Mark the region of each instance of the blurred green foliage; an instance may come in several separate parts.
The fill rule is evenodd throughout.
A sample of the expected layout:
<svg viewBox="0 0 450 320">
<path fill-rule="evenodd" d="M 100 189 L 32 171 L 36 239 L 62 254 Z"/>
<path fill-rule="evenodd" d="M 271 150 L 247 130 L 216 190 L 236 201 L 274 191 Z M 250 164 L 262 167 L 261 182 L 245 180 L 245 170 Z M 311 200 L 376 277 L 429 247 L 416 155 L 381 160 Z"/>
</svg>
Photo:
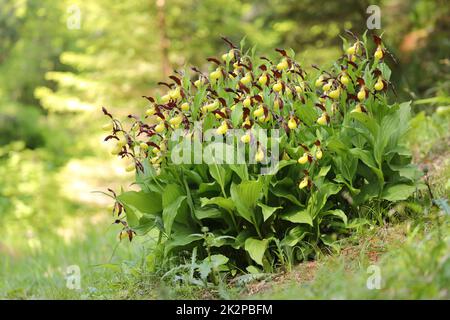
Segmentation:
<svg viewBox="0 0 450 320">
<path fill-rule="evenodd" d="M 173 0 L 144 1 L 132 0 L 121 2 L 102 0 L 91 3 L 84 1 L 19 0 L 3 1 L 0 16 L 0 101 L 12 101 L 25 104 L 24 108 L 41 105 L 45 111 L 68 112 L 96 110 L 103 105 L 129 110 L 143 105 L 140 96 L 154 90 L 157 81 L 184 64 L 204 66 L 206 57 L 226 48 L 219 36 L 226 36 L 237 43 L 245 36 L 248 46 L 257 45 L 261 53 L 273 47 L 293 48 L 298 53 L 298 57 L 305 65 L 326 63 L 338 57 L 341 44 L 338 37 L 346 28 L 360 35 L 366 29 L 367 7 L 372 3 L 381 7 L 381 23 L 384 41 L 399 60 L 394 81 L 398 94 L 403 98 L 445 97 L 431 103 L 448 105 L 449 67 L 449 10 L 445 0 L 397 0 L 359 1 L 355 0 L 333 1 L 321 4 L 313 0 L 296 1 L 292 0 L 257 1 L 249 0 L 221 0 L 217 1 Z M 80 28 L 69 28 L 69 22 L 79 17 Z"/>
<path fill-rule="evenodd" d="M 11 141 L 24 141 L 26 146 L 31 149 L 44 145 L 44 138 L 41 131 L 43 128 L 40 117 L 41 115 L 37 108 L 19 106 L 15 105 L 5 105 L 2 106 L 2 110 L 0 114 L 0 146 L 8 144 Z"/>
</svg>

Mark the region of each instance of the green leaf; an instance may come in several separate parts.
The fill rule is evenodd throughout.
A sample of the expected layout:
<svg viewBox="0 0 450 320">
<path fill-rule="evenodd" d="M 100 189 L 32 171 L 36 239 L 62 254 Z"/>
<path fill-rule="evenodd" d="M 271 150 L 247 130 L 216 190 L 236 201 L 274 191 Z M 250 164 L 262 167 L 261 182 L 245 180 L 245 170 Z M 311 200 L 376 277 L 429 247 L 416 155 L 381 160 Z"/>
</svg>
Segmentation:
<svg viewBox="0 0 450 320">
<path fill-rule="evenodd" d="M 165 242 L 165 254 L 167 254 L 172 250 L 176 248 L 183 247 L 191 243 L 202 239 L 203 235 L 199 234 L 194 234 L 190 233 L 190 231 L 186 229 L 178 229 L 178 227 L 176 231 L 172 236 L 172 237 Z"/>
<path fill-rule="evenodd" d="M 332 236 L 324 234 L 323 233 L 320 237 L 320 239 L 325 245 L 330 247 L 334 249 L 337 253 L 338 251 L 339 253 L 340 247 L 336 241 Z"/>
<path fill-rule="evenodd" d="M 306 229 L 310 227 L 299 225 L 291 229 L 283 239 L 280 243 L 284 246 L 288 246 L 292 247 L 296 245 L 298 242 L 303 240 L 306 235 L 310 234 L 310 232 Z"/>
<path fill-rule="evenodd" d="M 323 177 L 327 175 L 327 174 L 331 168 L 331 166 L 329 165 L 327 166 L 325 166 L 321 167 L 321 168 L 318 174 L 319 177 Z"/>
<path fill-rule="evenodd" d="M 213 247 L 221 247 L 227 245 L 232 246 L 235 244 L 236 238 L 232 236 L 215 236 L 214 238 L 210 239 L 210 246 Z"/>
<path fill-rule="evenodd" d="M 262 266 L 263 264 L 262 260 L 265 252 L 268 246 L 269 241 L 267 239 L 261 240 L 260 240 L 253 238 L 248 238 L 245 242 L 245 249 L 249 254 L 252 259 L 257 263 Z"/>
<path fill-rule="evenodd" d="M 123 206 L 125 210 L 127 217 L 127 221 L 131 228 L 139 226 L 139 219 L 145 214 L 156 214 L 162 211 L 162 203 L 161 194 L 154 192 L 149 192 L 147 193 L 142 191 L 138 192 L 134 191 L 129 191 L 121 194 L 116 198 Z"/>
<path fill-rule="evenodd" d="M 304 104 L 299 101 L 294 102 L 294 108 L 296 112 L 298 115 L 306 125 L 310 126 L 315 123 L 318 117 L 318 114 L 312 99 L 307 99 L 305 104 Z"/>
<path fill-rule="evenodd" d="M 241 231 L 240 231 L 235 240 L 234 244 L 232 245 L 234 249 L 239 249 L 243 247 L 245 243 L 245 242 L 252 234 L 249 230 L 245 229 Z"/>
<path fill-rule="evenodd" d="M 216 181 L 212 181 L 214 182 L 206 183 L 201 183 L 199 186 L 198 192 L 199 194 L 203 194 L 209 192 L 219 192 L 219 194 L 221 190 L 219 185 L 218 185 Z"/>
<path fill-rule="evenodd" d="M 213 268 L 216 268 L 227 263 L 228 263 L 229 260 L 230 259 L 225 256 L 221 254 L 213 254 L 215 255 L 211 255 L 211 263 Z M 208 259 L 207 257 L 206 259 Z"/>
<path fill-rule="evenodd" d="M 369 131 L 371 135 L 372 141 L 377 137 L 380 130 L 380 128 L 376 121 L 372 117 L 367 114 L 363 113 L 350 113 L 350 116 L 355 119 L 360 123 Z"/>
<path fill-rule="evenodd" d="M 308 204 L 307 210 L 309 210 L 310 214 L 314 219 L 325 205 L 327 201 L 330 196 L 338 193 L 341 189 L 343 185 L 336 184 L 329 182 L 325 182 L 318 185 L 318 191 L 311 194 Z"/>
<path fill-rule="evenodd" d="M 184 191 L 180 185 L 176 184 L 168 184 L 164 189 L 162 196 L 162 204 L 163 208 L 165 208 L 170 205 L 179 197 L 183 195 L 184 195 Z"/>
<path fill-rule="evenodd" d="M 351 154 L 358 159 L 359 159 L 365 164 L 375 173 L 378 178 L 380 184 L 384 183 L 384 176 L 382 170 L 379 169 L 372 155 L 369 151 L 360 149 L 358 148 L 354 148 L 350 150 Z"/>
<path fill-rule="evenodd" d="M 243 108 L 241 104 L 236 104 L 234 109 L 231 114 L 231 119 L 233 126 L 233 127 L 237 127 L 239 124 L 242 118 L 243 110 Z"/>
<path fill-rule="evenodd" d="M 417 181 L 423 174 L 423 172 L 419 170 L 417 166 L 412 164 L 404 165 L 399 165 L 389 164 L 389 167 L 393 170 L 398 172 L 400 176 L 409 180 L 413 181 Z"/>
<path fill-rule="evenodd" d="M 205 281 L 212 270 L 212 266 L 210 262 L 206 259 L 199 265 L 198 266 L 198 270 L 200 274 L 200 278 Z"/>
<path fill-rule="evenodd" d="M 198 270 L 200 274 L 201 279 L 206 280 L 208 276 L 211 272 L 213 269 L 217 269 L 222 266 L 228 263 L 229 259 L 225 256 L 221 254 L 210 255 L 212 256 L 205 258 L 202 262 L 198 267 Z"/>
<path fill-rule="evenodd" d="M 353 189 L 353 181 L 357 168 L 358 163 L 358 159 L 353 156 L 347 149 L 343 150 L 339 149 L 336 151 L 337 155 L 333 159 L 336 177 L 341 176 Z M 339 180 L 334 179 L 337 181 Z"/>
<path fill-rule="evenodd" d="M 216 205 L 228 211 L 229 212 L 231 212 L 235 210 L 235 206 L 233 200 L 229 198 L 219 197 L 215 197 L 210 199 L 206 198 L 202 198 L 200 199 L 202 208 L 203 207 L 209 205 Z"/>
<path fill-rule="evenodd" d="M 394 201 L 405 200 L 411 196 L 416 190 L 416 186 L 412 185 L 404 184 L 398 184 L 396 185 L 389 185 L 384 188 L 382 194 L 382 198 L 389 201 Z"/>
<path fill-rule="evenodd" d="M 239 177 L 242 181 L 245 181 L 249 179 L 247 167 L 247 165 L 243 164 L 230 164 L 229 166 L 231 170 L 233 170 Z"/>
<path fill-rule="evenodd" d="M 232 184 L 230 189 L 231 193 L 231 197 L 235 204 L 237 210 L 239 214 L 245 219 L 253 224 L 256 223 L 255 219 L 254 210 L 259 199 L 262 195 L 263 183 L 259 180 L 255 181 L 245 181 L 239 184 Z"/>
<path fill-rule="evenodd" d="M 351 154 L 355 157 L 359 159 L 368 166 L 372 168 L 377 168 L 377 166 L 374 159 L 373 158 L 371 153 L 367 150 L 363 150 L 359 148 L 354 148 L 349 150 Z"/>
<path fill-rule="evenodd" d="M 387 79 L 385 80 L 389 81 L 391 75 L 391 71 L 387 64 L 383 63 L 379 65 L 379 68 L 382 73 L 383 79 Z"/>
<path fill-rule="evenodd" d="M 287 177 L 283 179 L 275 182 L 274 186 L 270 188 L 271 193 L 272 193 L 277 197 L 285 198 L 292 202 L 293 203 L 299 206 L 303 206 L 299 199 L 295 196 L 293 192 L 293 188 L 296 188 L 296 186 L 291 178 Z"/>
<path fill-rule="evenodd" d="M 337 210 L 332 210 L 326 211 L 320 214 L 323 216 L 332 215 L 338 217 L 343 221 L 346 226 L 348 221 L 346 214 L 341 210 L 339 209 L 335 209 Z"/>
<path fill-rule="evenodd" d="M 286 214 L 282 216 L 282 219 L 295 223 L 307 224 L 313 226 L 313 223 L 312 218 L 310 214 L 307 210 L 297 210 Z"/>
<path fill-rule="evenodd" d="M 252 265 L 246 267 L 246 271 L 251 274 L 260 274 L 261 272 L 258 268 Z"/>
<path fill-rule="evenodd" d="M 217 182 L 220 186 L 222 191 L 225 192 L 226 176 L 226 170 L 224 167 L 224 166 L 216 164 L 210 164 L 209 167 L 209 171 L 211 175 Z"/>
<path fill-rule="evenodd" d="M 289 160 L 281 160 L 276 163 L 275 168 L 271 171 L 270 171 L 266 174 L 272 176 L 278 173 L 278 171 L 279 171 L 285 167 L 292 165 L 297 163 L 297 161 L 293 159 Z"/>
<path fill-rule="evenodd" d="M 158 224 L 161 220 L 161 217 L 159 216 L 148 214 L 143 214 L 143 215 L 139 220 L 139 224 L 135 227 L 133 229 L 136 233 L 138 235 L 144 235 L 148 233 L 151 230 L 156 227 L 159 227 Z"/>
<path fill-rule="evenodd" d="M 277 209 L 281 209 L 283 207 L 271 207 L 266 205 L 262 203 L 258 203 L 258 206 L 261 207 L 264 219 L 265 222 Z"/>
<path fill-rule="evenodd" d="M 344 178 L 341 174 L 337 174 L 334 180 L 335 181 L 339 183 L 341 183 L 345 184 L 352 194 L 355 195 L 359 193 L 360 191 L 360 190 L 355 188 L 345 179 Z"/>
<path fill-rule="evenodd" d="M 171 234 L 171 231 L 173 223 L 181 205 L 186 199 L 186 196 L 179 196 L 178 198 L 169 205 L 163 209 L 162 217 L 163 217 L 164 228 L 166 233 L 170 238 Z"/>
<path fill-rule="evenodd" d="M 200 220 L 205 219 L 210 219 L 221 218 L 222 216 L 222 212 L 216 208 L 208 208 L 206 209 L 202 208 L 200 209 L 195 209 L 194 212 L 195 217 Z"/>
<path fill-rule="evenodd" d="M 203 183 L 202 178 L 199 173 L 193 170 L 184 170 L 184 173 L 186 176 L 188 183 L 194 183 L 198 185 L 199 185 Z"/>
</svg>

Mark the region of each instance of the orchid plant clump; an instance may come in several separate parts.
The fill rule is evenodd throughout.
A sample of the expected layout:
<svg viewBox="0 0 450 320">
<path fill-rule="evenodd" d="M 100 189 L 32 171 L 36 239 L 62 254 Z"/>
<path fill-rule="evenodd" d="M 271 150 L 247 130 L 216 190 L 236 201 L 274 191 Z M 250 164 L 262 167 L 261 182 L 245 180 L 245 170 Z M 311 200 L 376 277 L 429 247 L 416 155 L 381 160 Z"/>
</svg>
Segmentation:
<svg viewBox="0 0 450 320">
<path fill-rule="evenodd" d="M 116 222 L 123 225 L 122 237 L 132 239 L 134 235 L 143 235 L 156 228 L 158 232 L 156 261 L 163 264 L 175 257 L 194 252 L 204 269 L 228 271 L 232 274 L 245 270 L 252 272 L 270 271 L 279 266 L 290 267 L 294 262 L 310 258 L 321 248 L 334 246 L 337 240 L 365 222 L 362 218 L 367 202 L 387 203 L 408 199 L 416 189 L 420 173 L 411 163 L 411 157 L 402 139 L 407 130 L 410 113 L 409 103 L 388 103 L 387 93 L 391 72 L 384 59 L 390 56 L 379 36 L 373 36 L 374 46 L 363 36 L 361 40 L 352 34 L 353 45 L 344 44 L 346 52 L 327 71 L 316 66 L 308 72 L 295 60 L 293 52 L 276 48 L 279 58 L 256 57 L 255 49 L 245 51 L 224 38 L 230 50 L 220 57 L 208 59 L 212 66 L 207 74 L 196 67 L 170 75 L 170 83 L 160 82 L 168 90 L 159 97 L 145 96 L 149 104 L 144 116 L 129 116 L 127 127 L 103 109 L 110 120 L 103 128 L 110 132 L 106 139 L 115 143 L 111 154 L 128 160 L 127 171 L 136 171 L 136 181 L 141 191 L 126 191 L 118 195 L 114 193 Z M 205 138 L 208 130 L 217 138 L 229 138 L 236 129 L 240 131 L 231 144 L 225 144 L 225 154 L 241 147 L 248 161 L 244 163 L 212 161 L 189 161 L 175 164 L 172 156 L 182 140 L 194 141 L 204 147 L 215 142 Z M 272 162 L 276 164 L 267 174 L 261 174 L 261 168 Z M 258 130 L 265 130 L 267 139 L 263 142 L 255 135 Z M 189 160 L 196 155 L 196 151 L 188 150 Z M 203 272 L 204 279 L 208 277 L 209 272 Z"/>
</svg>

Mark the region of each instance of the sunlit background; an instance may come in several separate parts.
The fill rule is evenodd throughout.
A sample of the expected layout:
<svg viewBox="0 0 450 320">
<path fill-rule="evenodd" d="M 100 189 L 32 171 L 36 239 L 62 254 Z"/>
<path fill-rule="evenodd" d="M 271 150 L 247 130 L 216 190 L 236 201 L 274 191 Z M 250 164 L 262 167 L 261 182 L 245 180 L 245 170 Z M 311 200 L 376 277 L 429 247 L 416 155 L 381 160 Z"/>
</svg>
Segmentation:
<svg viewBox="0 0 450 320">
<path fill-rule="evenodd" d="M 226 36 L 238 45 L 243 38 L 247 47 L 255 46 L 261 55 L 272 56 L 276 47 L 294 49 L 300 62 L 308 69 L 313 64 L 326 65 L 340 56 L 345 28 L 361 35 L 366 29 L 367 7 L 374 3 L 381 8 L 381 30 L 376 30 L 397 60 L 397 64 L 391 60 L 397 97 L 400 101 L 413 100 L 415 113 L 425 111 L 424 115 L 432 115 L 437 108 L 449 104 L 450 15 L 448 2 L 444 0 L 325 1 L 309 0 L 103 0 L 91 1 L 59 0 L 0 0 L 0 298 L 40 297 L 45 296 L 71 297 L 72 292 L 65 290 L 64 272 L 69 265 L 79 265 L 87 287 L 83 297 L 101 298 L 107 290 L 122 290 L 114 275 L 119 263 L 130 268 L 127 272 L 134 272 L 132 267 L 140 264 L 149 246 L 142 238 L 132 243 L 118 242 L 119 227 L 112 224 L 111 199 L 95 191 L 104 191 L 108 188 L 130 188 L 131 176 L 126 174 L 120 161 L 110 157 L 107 143 L 102 142 L 101 126 L 104 122 L 100 109 L 103 105 L 114 114 L 125 116 L 147 106 L 142 96 L 156 93 L 157 84 L 177 68 L 190 64 L 205 68 L 207 57 L 219 55 L 228 48 L 219 37 Z M 438 127 L 431 127 L 426 133 L 432 136 L 441 134 Z M 419 139 L 422 153 L 433 146 Z M 112 285 L 105 289 L 100 283 L 106 276 Z"/>
</svg>

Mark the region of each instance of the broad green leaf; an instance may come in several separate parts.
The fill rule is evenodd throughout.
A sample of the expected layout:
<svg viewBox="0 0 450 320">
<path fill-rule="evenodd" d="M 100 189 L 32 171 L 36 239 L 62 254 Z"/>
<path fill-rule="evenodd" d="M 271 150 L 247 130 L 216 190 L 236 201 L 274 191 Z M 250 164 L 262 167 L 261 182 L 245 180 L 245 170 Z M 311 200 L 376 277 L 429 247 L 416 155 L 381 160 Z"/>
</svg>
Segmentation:
<svg viewBox="0 0 450 320">
<path fill-rule="evenodd" d="M 173 223 L 183 202 L 186 200 L 186 196 L 179 196 L 178 198 L 169 205 L 164 208 L 162 214 L 164 226 L 166 233 L 169 238 L 171 235 L 171 231 Z"/>
<path fill-rule="evenodd" d="M 225 256 L 221 254 L 213 254 L 215 255 L 211 255 L 210 260 L 211 258 L 212 267 L 215 268 L 216 268 L 227 263 L 228 263 L 229 260 L 230 259 Z M 208 259 L 210 258 L 207 258 L 204 260 Z"/>
<path fill-rule="evenodd" d="M 199 173 L 193 170 L 184 170 L 184 174 L 186 175 L 187 179 L 188 182 L 198 184 L 196 185 L 200 185 L 202 182 L 203 181 L 202 178 Z"/>
<path fill-rule="evenodd" d="M 187 230 L 178 229 L 173 233 L 172 237 L 165 242 L 165 254 L 167 254 L 172 250 L 179 247 L 183 247 L 195 241 L 201 240 L 203 236 L 204 235 L 198 234 L 192 234 Z"/>
<path fill-rule="evenodd" d="M 232 246 L 235 244 L 236 238 L 231 236 L 215 236 L 212 240 L 211 238 L 210 246 L 213 247 L 220 247 L 225 245 L 229 245 Z"/>
<path fill-rule="evenodd" d="M 195 209 L 194 212 L 195 217 L 200 220 L 205 219 L 210 219 L 221 218 L 222 216 L 222 212 L 216 208 L 198 208 L 200 209 Z"/>
<path fill-rule="evenodd" d="M 318 174 L 319 177 L 323 177 L 326 176 L 329 171 L 331 167 L 332 166 L 325 166 L 321 167 L 321 168 Z"/>
<path fill-rule="evenodd" d="M 382 73 L 383 79 L 387 79 L 385 80 L 389 81 L 391 75 L 391 71 L 387 64 L 383 63 L 379 65 L 379 68 Z"/>
<path fill-rule="evenodd" d="M 336 171 L 336 175 L 341 175 L 351 186 L 357 169 L 358 159 L 351 155 L 349 151 L 346 150 L 338 152 L 337 156 L 333 157 L 334 166 Z"/>
<path fill-rule="evenodd" d="M 377 166 L 374 159 L 373 158 L 372 154 L 367 150 L 363 150 L 358 148 L 354 148 L 349 150 L 351 154 L 355 157 L 359 159 L 363 162 L 368 166 L 372 168 L 376 168 Z"/>
<path fill-rule="evenodd" d="M 276 174 L 282 169 L 285 167 L 292 165 L 297 163 L 297 161 L 293 159 L 289 160 L 282 160 L 276 163 L 275 168 L 267 173 L 268 175 L 272 176 Z"/>
<path fill-rule="evenodd" d="M 312 194 L 309 200 L 307 209 L 310 210 L 311 217 L 315 218 L 316 216 L 325 205 L 327 201 L 330 196 L 338 193 L 342 189 L 342 185 L 337 184 L 329 182 L 326 182 L 318 185 L 318 191 Z"/>
<path fill-rule="evenodd" d="M 203 132 L 205 132 L 210 129 L 214 128 L 215 122 L 216 124 L 216 119 L 214 115 L 211 113 L 207 113 L 204 119 L 203 120 Z"/>
<path fill-rule="evenodd" d="M 235 207 L 233 200 L 229 198 L 219 197 L 215 197 L 210 199 L 206 198 L 202 198 L 200 199 L 202 207 L 208 205 L 216 205 L 230 212 L 234 211 Z"/>
<path fill-rule="evenodd" d="M 203 194 L 209 192 L 219 192 L 219 194 L 221 190 L 219 185 L 218 185 L 216 181 L 208 183 L 201 183 L 199 186 L 198 192 L 199 194 Z"/>
<path fill-rule="evenodd" d="M 214 164 L 210 164 L 209 167 L 209 171 L 211 175 L 217 182 L 220 186 L 222 191 L 223 190 L 225 189 L 226 179 L 226 170 L 223 165 Z"/>
<path fill-rule="evenodd" d="M 245 164 L 230 164 L 229 166 L 231 170 L 233 170 L 239 177 L 242 181 L 245 181 L 249 179 L 248 171 L 247 169 L 247 165 Z"/>
<path fill-rule="evenodd" d="M 212 271 L 216 269 L 216 270 L 227 263 L 229 259 L 225 256 L 220 254 L 215 254 L 205 258 L 199 266 L 198 264 L 198 270 L 200 274 L 201 279 L 206 280 L 208 276 Z"/>
<path fill-rule="evenodd" d="M 283 207 L 271 207 L 266 205 L 262 203 L 258 203 L 258 206 L 261 207 L 264 219 L 265 222 L 277 209 L 281 209 Z"/>
<path fill-rule="evenodd" d="M 236 104 L 234 110 L 233 110 L 231 115 L 231 119 L 233 126 L 233 127 L 237 127 L 239 124 L 242 118 L 243 108 L 241 104 Z"/>
<path fill-rule="evenodd" d="M 258 201 L 263 193 L 263 185 L 261 181 L 257 180 L 258 181 L 245 181 L 239 184 L 232 184 L 230 189 L 231 193 L 231 197 L 235 204 L 237 210 L 239 214 L 245 219 L 253 224 L 255 223 L 255 214 L 254 210 Z"/>
<path fill-rule="evenodd" d="M 337 252 L 339 252 L 340 248 L 341 247 L 337 244 L 335 239 L 331 236 L 326 234 L 322 234 L 320 237 L 320 239 L 325 245 L 330 247 L 332 248 Z"/>
<path fill-rule="evenodd" d="M 416 190 L 416 186 L 412 185 L 402 184 L 398 184 L 396 185 L 389 185 L 384 188 L 382 194 L 382 198 L 389 201 L 394 201 L 405 200 L 411 196 Z"/>
<path fill-rule="evenodd" d="M 306 104 L 301 103 L 300 101 L 296 101 L 294 104 L 294 108 L 296 112 L 296 113 L 302 120 L 306 125 L 310 126 L 315 123 L 318 117 L 319 116 L 315 107 L 312 99 L 307 99 Z"/>
<path fill-rule="evenodd" d="M 245 249 L 249 254 L 252 259 L 257 263 L 262 266 L 263 264 L 262 260 L 265 252 L 268 246 L 269 241 L 267 239 L 261 240 L 260 240 L 253 238 L 248 238 L 245 242 Z"/>
<path fill-rule="evenodd" d="M 389 167 L 393 170 L 398 172 L 400 176 L 409 180 L 413 181 L 417 181 L 423 174 L 423 172 L 419 170 L 417 166 L 412 164 L 404 165 L 399 165 L 389 164 Z"/>
<path fill-rule="evenodd" d="M 370 133 L 373 139 L 377 137 L 380 130 L 379 126 L 376 121 L 376 120 L 367 114 L 363 113 L 350 113 L 350 116 L 355 119 L 360 123 L 364 125 L 364 126 Z"/>
<path fill-rule="evenodd" d="M 372 155 L 369 151 L 365 150 L 362 150 L 358 148 L 354 148 L 350 150 L 350 153 L 355 157 L 359 159 L 371 169 L 376 175 L 377 176 L 380 183 L 381 185 L 384 181 L 384 176 L 382 170 L 379 169 Z"/>
<path fill-rule="evenodd" d="M 164 189 L 164 191 L 162 195 L 162 203 L 163 207 L 167 207 L 168 206 L 175 200 L 180 196 L 184 194 L 184 190 L 183 189 L 180 185 L 176 184 L 168 184 Z"/>
<path fill-rule="evenodd" d="M 331 210 L 321 213 L 322 216 L 332 215 L 338 217 L 343 221 L 346 226 L 348 221 L 346 215 L 342 210 L 338 209 L 334 209 L 336 210 Z"/>
<path fill-rule="evenodd" d="M 154 228 L 157 227 L 159 228 L 159 224 L 162 218 L 158 215 L 144 214 L 143 215 L 139 220 L 139 222 L 137 226 L 132 229 L 138 234 L 136 235 L 144 235 Z"/>
<path fill-rule="evenodd" d="M 327 149 L 330 151 L 339 152 L 337 153 L 344 152 L 348 149 L 348 148 L 346 144 L 341 140 L 343 139 L 339 139 L 338 136 L 331 136 L 329 141 L 327 143 Z"/>
<path fill-rule="evenodd" d="M 376 198 L 378 197 L 382 187 L 381 186 L 377 178 L 374 175 L 373 180 L 369 180 L 368 183 L 362 186 L 359 193 L 353 197 L 353 203 L 356 207 L 357 206 L 371 199 Z"/>
<path fill-rule="evenodd" d="M 144 170 L 143 171 L 139 170 L 136 175 L 136 182 L 140 187 L 142 191 L 147 192 L 156 192 L 161 193 L 162 189 L 160 185 L 156 183 L 155 182 L 156 172 L 153 166 L 149 163 L 149 159 L 145 157 L 145 159 L 141 161 Z"/>
<path fill-rule="evenodd" d="M 345 184 L 352 194 L 355 195 L 359 193 L 360 191 L 361 190 L 354 188 L 346 179 L 345 180 L 341 174 L 337 174 L 334 180 L 334 181 Z"/>
<path fill-rule="evenodd" d="M 233 248 L 238 249 L 242 248 L 244 245 L 246 240 L 252 235 L 250 231 L 248 230 L 241 230 L 235 239 L 235 244 L 234 242 Z"/>
<path fill-rule="evenodd" d="M 134 191 L 129 191 L 121 194 L 116 198 L 124 207 L 126 212 L 128 225 L 129 224 L 131 228 L 139 226 L 139 219 L 145 214 L 156 214 L 162 211 L 162 201 L 160 193 L 152 192 L 146 193 L 142 191 L 138 192 Z"/>
<path fill-rule="evenodd" d="M 282 219 L 295 223 L 307 224 L 313 226 L 313 223 L 312 218 L 310 214 L 307 210 L 297 210 L 299 211 L 294 211 L 286 214 L 282 216 Z"/>
<path fill-rule="evenodd" d="M 297 186 L 296 186 L 291 178 L 287 177 L 282 180 L 274 182 L 276 183 L 270 188 L 270 192 L 274 194 L 275 196 L 285 198 L 292 202 L 292 203 L 297 205 L 299 206 L 303 206 L 303 204 L 299 201 L 298 197 L 294 195 L 293 190 L 296 190 Z"/>
<path fill-rule="evenodd" d="M 282 245 L 291 246 L 289 247 L 295 246 L 298 242 L 303 240 L 305 236 L 306 236 L 311 233 L 306 229 L 310 227 L 299 225 L 291 229 L 283 239 L 281 242 Z"/>
<path fill-rule="evenodd" d="M 252 265 L 246 267 L 246 271 L 251 274 L 260 274 L 261 272 L 258 268 Z"/>
</svg>

